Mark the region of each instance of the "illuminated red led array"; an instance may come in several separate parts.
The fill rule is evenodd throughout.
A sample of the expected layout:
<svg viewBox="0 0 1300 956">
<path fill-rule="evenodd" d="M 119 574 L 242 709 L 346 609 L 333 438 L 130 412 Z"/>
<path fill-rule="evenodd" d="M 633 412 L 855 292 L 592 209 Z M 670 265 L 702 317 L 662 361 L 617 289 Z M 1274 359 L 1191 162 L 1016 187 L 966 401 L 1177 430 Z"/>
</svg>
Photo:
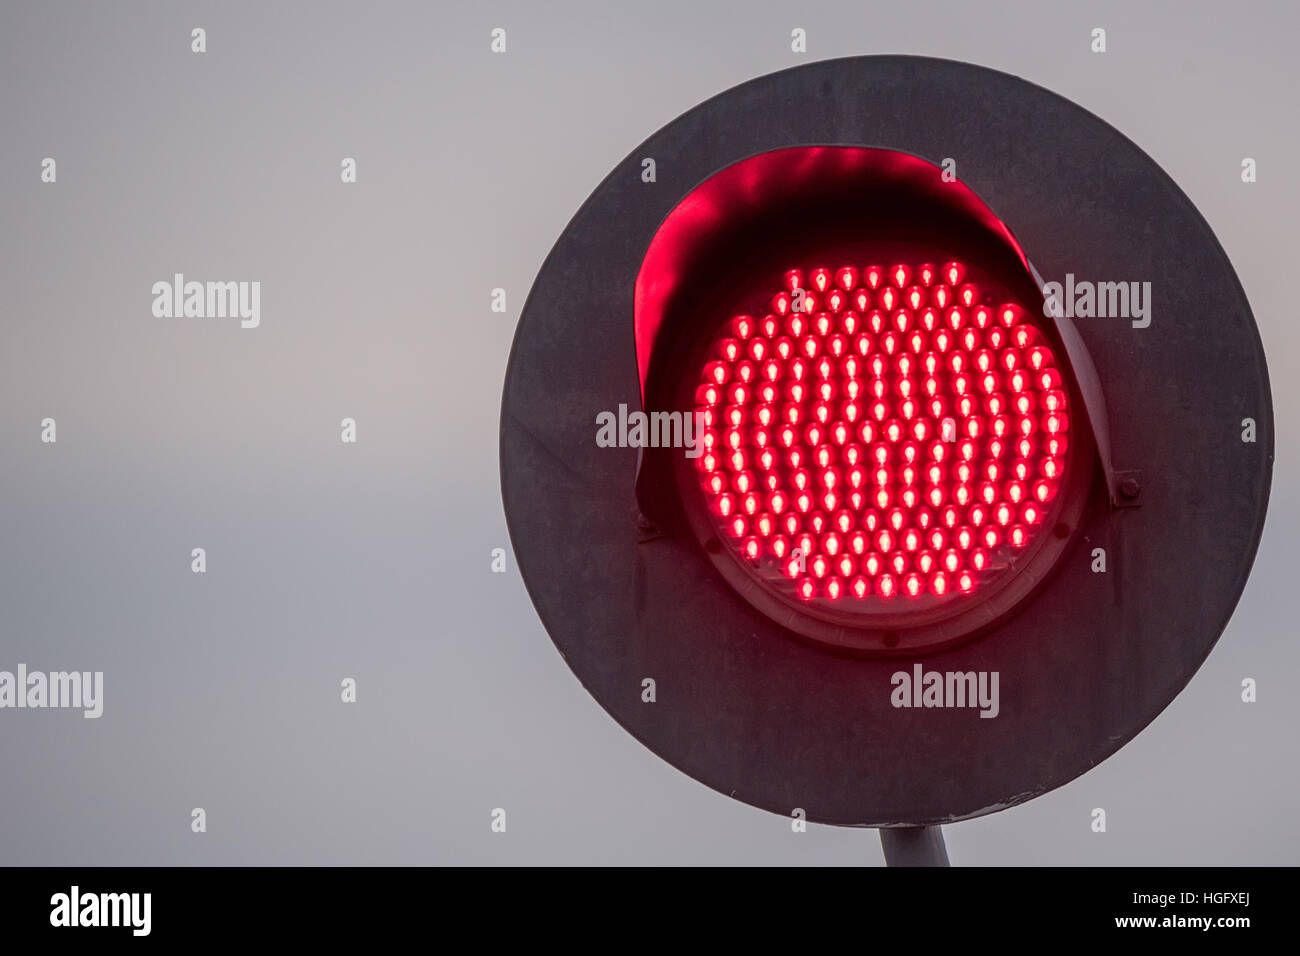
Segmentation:
<svg viewBox="0 0 1300 956">
<path fill-rule="evenodd" d="M 695 461 L 717 532 L 770 585 L 799 598 L 841 604 L 926 598 L 930 603 L 974 592 L 994 578 L 1042 529 L 1065 472 L 1069 425 L 1061 367 L 1030 315 L 1018 304 L 986 304 L 961 263 L 825 268 L 787 271 L 765 314 L 735 316 L 712 345 L 696 394 L 706 448 Z"/>
</svg>

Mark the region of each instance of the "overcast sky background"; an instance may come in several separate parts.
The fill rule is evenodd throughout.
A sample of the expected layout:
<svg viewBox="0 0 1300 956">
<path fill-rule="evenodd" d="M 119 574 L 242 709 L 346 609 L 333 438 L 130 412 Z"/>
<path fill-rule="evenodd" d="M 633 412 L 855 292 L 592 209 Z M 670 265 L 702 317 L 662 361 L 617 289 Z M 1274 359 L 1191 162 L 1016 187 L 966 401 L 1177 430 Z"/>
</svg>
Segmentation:
<svg viewBox="0 0 1300 956">
<path fill-rule="evenodd" d="M 1300 212 L 1294 3 L 1214 3 L 711 3 L 658 1 L 646 4 L 204 3 L 4 3 L 0 16 L 0 644 L 0 669 L 104 670 L 107 701 L 99 721 L 64 711 L 0 711 L 0 864 L 693 863 L 880 864 L 876 833 L 815 826 L 796 836 L 785 819 L 736 803 L 678 773 L 622 731 L 579 686 L 543 631 L 516 573 L 490 574 L 490 549 L 508 546 L 496 474 L 500 384 L 520 305 L 551 244 L 600 179 L 645 137 L 700 101 L 752 77 L 815 59 L 866 53 L 914 53 L 962 59 L 1013 73 L 1074 100 L 1131 137 L 1177 181 L 1216 231 L 1250 297 L 1268 355 L 1276 408 L 1278 456 L 1268 523 L 1252 578 L 1225 636 L 1184 694 L 1123 751 L 1071 784 L 1011 811 L 945 828 L 955 864 L 1299 863 L 1295 594 L 1300 336 L 1295 318 L 1295 223 Z M 262 327 L 243 331 L 236 320 L 155 320 L 150 286 L 172 276 L 262 281 Z M 358 159 L 359 185 L 339 184 L 342 157 Z M 509 290 L 508 315 L 487 310 L 494 286 Z M 343 416 L 360 423 L 356 447 L 338 441 Z M 489 31 L 508 29 L 508 54 L 489 54 Z M 358 704 L 338 702 L 342 677 L 358 679 Z M 1240 183 L 1241 157 L 1258 159 L 1259 183 Z M 1242 677 L 1259 680 L 1259 703 L 1239 702 Z M 808 55 L 790 53 L 791 28 L 808 30 Z M 508 809 L 508 833 L 489 832 L 491 808 Z M 207 548 L 208 574 L 190 573 L 192 547 Z M 1106 27 L 1110 52 L 1092 55 L 1089 33 Z M 39 442 L 39 422 L 57 418 L 58 444 Z M 190 833 L 190 808 L 207 810 L 208 833 Z M 40 183 L 40 161 L 57 159 L 58 184 Z M 1108 833 L 1090 832 L 1090 809 L 1107 809 Z M 207 54 L 189 52 L 194 26 L 207 29 Z"/>
</svg>

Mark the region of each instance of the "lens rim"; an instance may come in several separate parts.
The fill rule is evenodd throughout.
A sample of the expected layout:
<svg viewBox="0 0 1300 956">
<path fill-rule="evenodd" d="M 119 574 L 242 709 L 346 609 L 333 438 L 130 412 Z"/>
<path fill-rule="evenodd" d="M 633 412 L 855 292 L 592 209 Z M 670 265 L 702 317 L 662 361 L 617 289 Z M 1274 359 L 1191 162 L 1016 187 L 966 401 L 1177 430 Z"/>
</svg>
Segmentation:
<svg viewBox="0 0 1300 956">
<path fill-rule="evenodd" d="M 773 588 L 751 568 L 735 546 L 718 532 L 695 460 L 674 449 L 673 477 L 683 516 L 701 550 L 728 585 L 748 603 L 799 638 L 836 652 L 891 657 L 941 650 L 986 634 L 1030 599 L 1071 548 L 1096 487 L 1097 458 L 1094 440 L 1086 423 L 1080 391 L 1063 346 L 1050 322 L 1021 301 L 1056 355 L 1071 413 L 1071 425 L 1065 459 L 1065 472 L 1042 523 L 1011 567 L 980 585 L 974 592 L 922 609 L 908 608 L 904 600 L 896 598 L 896 607 L 865 612 L 850 610 L 851 600 L 840 611 L 820 602 L 807 602 Z M 700 373 L 720 335 L 737 312 L 726 309 L 683 324 L 694 331 L 677 364 L 679 374 L 671 408 L 693 412 Z M 954 257 L 949 249 L 933 248 L 915 261 L 948 261 Z M 699 311 L 712 310 L 715 303 L 728 297 L 723 290 L 704 299 Z M 753 298 L 752 282 L 744 289 L 734 289 L 737 296 Z M 803 255 L 795 257 L 800 263 L 820 257 Z M 904 261 L 904 257 L 894 255 L 886 261 Z M 997 277 L 980 277 L 985 284 Z"/>
</svg>

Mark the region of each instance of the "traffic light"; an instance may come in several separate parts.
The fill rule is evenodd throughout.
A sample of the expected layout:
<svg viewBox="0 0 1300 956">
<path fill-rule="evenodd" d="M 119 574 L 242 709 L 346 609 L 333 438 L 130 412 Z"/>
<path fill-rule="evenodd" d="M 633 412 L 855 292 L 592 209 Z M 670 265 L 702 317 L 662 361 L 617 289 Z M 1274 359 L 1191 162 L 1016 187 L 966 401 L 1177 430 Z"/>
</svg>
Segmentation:
<svg viewBox="0 0 1300 956">
<path fill-rule="evenodd" d="M 1262 347 L 1246 297 L 1212 231 L 1173 182 L 1129 140 L 1083 109 L 1017 78 L 962 63 L 888 55 L 821 62 L 763 77 L 707 101 L 663 128 L 620 163 L 580 209 L 544 263 L 522 313 L 507 373 L 501 421 L 502 495 L 519 566 L 544 626 L 587 690 L 638 740 L 700 782 L 756 806 L 815 822 L 888 828 L 934 826 L 1011 807 L 1077 777 L 1139 733 L 1183 688 L 1220 635 L 1244 587 L 1264 522 L 1273 452 L 1271 401 Z"/>
<path fill-rule="evenodd" d="M 942 169 L 914 155 L 878 148 L 812 146 L 777 149 L 730 165 L 687 193 L 655 233 L 638 276 L 634 320 L 646 406 L 692 413 L 699 445 L 692 457 L 662 447 L 646 452 L 638 482 L 642 510 L 661 528 L 673 528 L 679 512 L 719 571 L 754 607 L 811 640 L 839 649 L 901 653 L 943 646 L 986 631 L 1030 595 L 1068 548 L 1088 496 L 1095 455 L 1085 413 L 1104 414 L 1090 358 L 1076 336 L 1072 356 L 1055 318 L 1042 315 L 1041 297 L 1025 258 L 1007 229 L 962 182 L 945 180 Z M 1088 410 L 1073 365 L 1081 369 L 1097 406 Z"/>
</svg>

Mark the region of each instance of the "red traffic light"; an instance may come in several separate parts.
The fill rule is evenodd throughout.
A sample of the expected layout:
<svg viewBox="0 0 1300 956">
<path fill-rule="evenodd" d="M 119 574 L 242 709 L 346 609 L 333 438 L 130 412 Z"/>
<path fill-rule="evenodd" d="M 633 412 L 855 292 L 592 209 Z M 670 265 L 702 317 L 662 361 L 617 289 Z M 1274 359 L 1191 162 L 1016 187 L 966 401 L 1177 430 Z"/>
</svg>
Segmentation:
<svg viewBox="0 0 1300 956">
<path fill-rule="evenodd" d="M 1069 347 L 1009 229 L 968 187 L 945 181 L 939 166 L 885 148 L 791 147 L 745 158 L 717 172 L 686 194 L 655 232 L 638 275 L 635 325 L 646 407 L 680 408 L 696 417 L 702 441 L 687 476 L 680 455 L 656 449 L 641 456 L 641 506 L 661 528 L 676 528 L 678 512 L 738 595 L 799 636 L 842 650 L 889 655 L 942 646 L 983 634 L 1032 595 L 1066 550 L 1091 494 L 1095 444 L 1089 424 L 1106 416 L 1095 374 L 1083 390 L 1073 368 L 1093 369 L 1082 343 Z"/>
<path fill-rule="evenodd" d="M 519 567 L 543 624 L 583 686 L 638 740 L 696 780 L 752 805 L 825 823 L 889 827 L 944 824 L 1010 807 L 1073 780 L 1133 738 L 1186 685 L 1218 639 L 1243 589 L 1264 523 L 1273 453 L 1272 410 L 1265 359 L 1249 305 L 1222 248 L 1184 193 L 1129 139 L 1070 102 L 1008 75 L 948 60 L 887 56 L 824 61 L 758 79 L 704 102 L 640 144 L 584 202 L 540 270 L 520 319 L 505 383 L 501 424 L 502 496 Z M 705 419 L 708 450 L 593 441 L 593 424 L 639 402 L 643 415 Z M 1137 279 L 1155 295 L 1122 321 L 1048 306 L 1049 285 L 1069 296 L 1072 275 L 1100 284 Z M 969 687 L 1001 695 L 975 714 Z M 640 178 L 644 158 L 658 159 L 657 181 Z"/>
</svg>

